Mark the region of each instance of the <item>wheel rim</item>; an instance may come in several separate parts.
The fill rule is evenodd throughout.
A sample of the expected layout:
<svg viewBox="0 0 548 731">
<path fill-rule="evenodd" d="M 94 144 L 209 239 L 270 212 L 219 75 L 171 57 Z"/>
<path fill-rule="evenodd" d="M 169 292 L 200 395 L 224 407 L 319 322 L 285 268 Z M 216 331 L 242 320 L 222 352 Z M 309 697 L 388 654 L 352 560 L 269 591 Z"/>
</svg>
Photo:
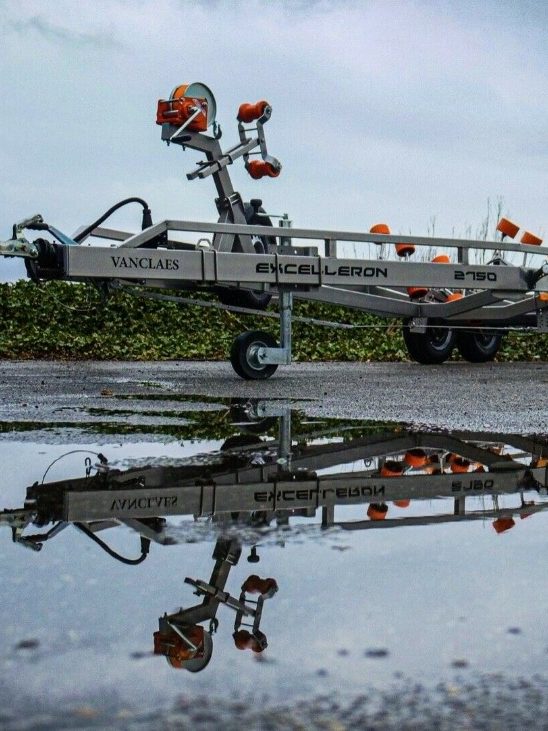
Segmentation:
<svg viewBox="0 0 548 731">
<path fill-rule="evenodd" d="M 429 337 L 432 348 L 438 351 L 444 351 L 450 345 L 452 337 L 452 331 L 445 329 L 433 328 L 430 332 Z"/>
<path fill-rule="evenodd" d="M 495 342 L 496 342 L 497 336 L 493 334 L 480 333 L 475 334 L 475 339 L 478 346 L 483 349 L 487 350 L 494 346 Z"/>
<path fill-rule="evenodd" d="M 259 341 L 255 341 L 248 346 L 246 353 L 246 360 L 250 368 L 256 371 L 261 371 L 265 369 L 267 364 L 261 363 L 258 356 L 259 352 L 261 348 L 267 347 L 265 343 Z"/>
</svg>

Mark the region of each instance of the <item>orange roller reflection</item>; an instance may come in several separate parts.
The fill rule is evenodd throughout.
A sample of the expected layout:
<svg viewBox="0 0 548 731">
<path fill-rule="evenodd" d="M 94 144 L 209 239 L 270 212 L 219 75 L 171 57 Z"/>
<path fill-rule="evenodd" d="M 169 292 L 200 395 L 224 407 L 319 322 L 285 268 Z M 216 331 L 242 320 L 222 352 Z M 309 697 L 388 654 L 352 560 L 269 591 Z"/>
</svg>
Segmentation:
<svg viewBox="0 0 548 731">
<path fill-rule="evenodd" d="M 515 522 L 513 518 L 509 517 L 502 517 L 493 521 L 493 527 L 498 534 L 502 533 L 511 529 L 515 526 Z"/>
<path fill-rule="evenodd" d="M 380 470 L 380 475 L 383 477 L 396 477 L 402 475 L 404 469 L 404 465 L 400 462 L 393 460 L 386 460 Z"/>
<path fill-rule="evenodd" d="M 425 296 L 429 290 L 427 288 L 418 286 L 419 287 L 408 287 L 407 292 L 410 298 L 415 299 Z"/>
<path fill-rule="evenodd" d="M 384 503 L 380 504 L 371 503 L 368 508 L 367 515 L 371 520 L 376 521 L 384 520 L 387 514 L 388 510 L 388 506 Z"/>
<path fill-rule="evenodd" d="M 419 468 L 425 466 L 428 462 L 428 458 L 424 450 L 418 448 L 416 449 L 408 450 L 404 457 L 404 461 L 410 466 L 415 468 Z"/>
<path fill-rule="evenodd" d="M 464 473 L 468 472 L 471 464 L 469 461 L 461 457 L 455 457 L 451 462 L 450 468 L 452 472 L 457 474 L 460 473 Z"/>
</svg>

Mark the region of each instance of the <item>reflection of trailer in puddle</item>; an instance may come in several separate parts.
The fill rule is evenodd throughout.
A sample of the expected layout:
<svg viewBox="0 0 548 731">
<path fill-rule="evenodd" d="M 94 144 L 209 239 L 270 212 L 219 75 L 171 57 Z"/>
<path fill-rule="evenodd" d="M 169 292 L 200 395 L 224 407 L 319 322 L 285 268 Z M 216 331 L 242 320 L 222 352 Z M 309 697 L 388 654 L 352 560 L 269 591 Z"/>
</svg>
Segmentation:
<svg viewBox="0 0 548 731">
<path fill-rule="evenodd" d="M 56 535 L 64 524 L 95 525 L 100 529 L 121 523 L 137 529 L 148 539 L 165 543 L 173 540 L 160 517 L 186 516 L 196 520 L 268 522 L 284 523 L 292 516 L 314 519 L 319 510 L 323 511 L 322 525 L 332 525 L 336 507 L 394 503 L 402 508 L 407 501 L 430 501 L 442 498 L 454 500 L 454 517 L 464 517 L 466 498 L 503 495 L 534 489 L 543 492 L 547 486 L 548 442 L 542 438 L 494 433 L 402 431 L 400 427 L 379 426 L 377 431 L 356 436 L 354 426 L 320 428 L 292 435 L 292 412 L 288 404 L 258 401 L 248 404 L 247 423 L 271 427 L 273 417 L 279 419 L 278 439 L 247 434 L 229 437 L 220 450 L 198 455 L 168 465 L 132 467 L 123 471 L 110 466 L 104 456 L 94 467 L 88 466 L 85 477 L 29 486 L 24 511 L 13 511 L 14 540 L 37 547 L 41 541 L 26 537 L 24 526 L 57 523 L 52 530 Z M 370 523 L 388 525 L 386 516 L 374 515 Z M 533 512 L 542 506 L 528 506 Z"/>
<path fill-rule="evenodd" d="M 213 554 L 214 566 L 209 580 L 186 578 L 201 600 L 196 604 L 162 616 L 154 640 L 154 653 L 165 656 L 171 666 L 197 672 L 205 668 L 211 657 L 219 607 L 223 605 L 234 612 L 233 640 L 236 647 L 262 653 L 268 642 L 261 628 L 264 602 L 274 596 L 278 588 L 275 578 L 251 574 L 242 582 L 238 596 L 227 592 L 228 577 L 240 560 L 243 540 L 238 534 L 238 526 L 287 526 L 291 518 L 315 522 L 319 529 L 335 527 L 346 530 L 435 525 L 441 523 L 491 519 L 498 534 L 512 528 L 515 516 L 527 517 L 548 508 L 548 502 L 532 496 L 547 493 L 548 441 L 515 435 L 462 432 L 451 434 L 384 430 L 365 436 L 352 436 L 351 426 L 342 432 L 345 441 L 328 442 L 329 429 L 291 436 L 291 410 L 259 402 L 251 407 L 257 419 L 271 418 L 276 409 L 279 414 L 279 438 L 261 440 L 257 435 L 252 444 L 231 447 L 236 441 L 231 437 L 220 452 L 196 456 L 196 464 L 135 467 L 123 471 L 111 468 L 104 457 L 83 477 L 29 486 L 24 508 L 0 512 L 0 523 L 11 527 L 14 541 L 37 550 L 72 524 L 114 558 L 128 564 L 137 564 L 146 559 L 152 542 L 168 545 L 187 535 L 184 523 L 171 528 L 166 519 L 177 515 L 215 522 L 220 533 Z M 123 525 L 128 526 L 140 536 L 141 556 L 129 559 L 113 549 L 98 535 L 105 529 Z M 366 505 L 367 516 L 352 521 L 336 518 L 336 511 Z M 265 534 L 261 530 L 246 539 L 251 544 L 248 562 L 259 563 L 257 544 Z M 387 518 L 389 504 L 401 509 L 411 505 L 417 514 L 396 518 Z M 29 534 L 30 525 L 53 526 L 45 532 Z"/>
<path fill-rule="evenodd" d="M 280 217 L 280 227 L 275 228 L 258 198 L 245 202 L 233 187 L 227 167 L 242 156 L 251 178 L 278 177 L 282 164 L 268 153 L 263 128 L 273 112 L 268 102 L 241 105 L 237 114 L 239 142 L 227 151 L 222 151 L 214 96 L 204 84 L 196 83 L 176 87 L 168 100 L 159 100 L 157 122 L 162 125 L 162 141 L 202 152 L 206 158 L 187 176 L 190 180 L 212 176 L 217 191 L 218 223 L 165 220 L 153 226 L 149 205 L 140 198 L 123 199 L 92 224 L 70 237 L 45 222 L 39 214 L 14 225 L 12 239 L 0 243 L 0 255 L 24 257 L 29 276 L 36 282 L 53 279 L 93 282 L 105 295 L 114 288 L 145 297 L 214 306 L 243 313 L 280 318 L 280 344 L 268 331 L 245 331 L 236 338 L 229 353 L 234 371 L 244 379 L 270 378 L 280 364 L 291 363 L 293 297 L 339 305 L 402 320 L 404 341 L 412 358 L 422 363 L 443 363 L 456 347 L 468 362 L 492 361 L 500 348 L 502 336 L 511 328 L 525 328 L 539 332 L 548 332 L 548 263 L 544 260 L 528 267 L 528 258 L 546 255 L 539 247 L 543 240 L 525 230 L 519 243 L 510 243 L 520 228 L 508 219 L 499 220 L 500 241 L 476 241 L 391 235 L 387 224 L 375 224 L 368 233 L 293 228 L 286 214 Z M 123 205 L 136 202 L 143 206 L 142 231 L 136 234 L 105 228 L 101 224 Z M 338 242 L 350 242 L 363 248 L 373 246 L 376 256 L 356 259 L 338 256 Z M 429 262 L 411 262 L 416 247 L 448 249 L 455 252 L 454 259 L 440 253 Z M 188 300 L 151 290 L 213 292 L 221 301 Z M 82 246 L 90 235 L 116 242 L 114 248 Z M 30 242 L 24 237 L 25 230 L 47 231 L 56 241 L 40 238 Z M 272 296 L 277 294 L 279 314 L 264 311 Z M 340 327 L 352 326 L 302 318 L 296 320 Z M 394 245 L 398 261 L 386 259 L 386 249 Z M 182 242 L 177 237 L 184 233 L 198 239 L 196 243 Z M 521 265 L 514 265 L 509 258 L 514 254 L 522 255 Z M 481 264 L 471 264 L 471 252 L 476 252 Z"/>
</svg>

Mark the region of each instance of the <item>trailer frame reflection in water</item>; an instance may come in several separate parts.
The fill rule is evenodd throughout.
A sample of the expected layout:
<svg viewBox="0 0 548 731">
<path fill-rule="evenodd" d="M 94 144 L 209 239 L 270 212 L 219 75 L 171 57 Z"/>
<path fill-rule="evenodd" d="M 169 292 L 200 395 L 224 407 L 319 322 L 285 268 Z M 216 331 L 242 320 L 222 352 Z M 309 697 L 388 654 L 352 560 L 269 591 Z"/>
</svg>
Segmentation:
<svg viewBox="0 0 548 731">
<path fill-rule="evenodd" d="M 169 546 L 188 534 L 195 522 L 209 521 L 217 533 L 210 580 L 185 579 L 202 601 L 159 618 L 159 629 L 154 634 L 154 653 L 165 656 L 171 666 L 197 673 L 208 665 L 213 651 L 213 636 L 219 626 L 218 610 L 222 605 L 234 613 L 233 641 L 238 649 L 261 653 L 269 644 L 260 626 L 265 602 L 277 593 L 277 580 L 252 574 L 241 583 L 239 595 L 231 595 L 226 588 L 231 571 L 238 565 L 244 543 L 250 544 L 249 563 L 258 563 L 257 536 L 241 533 L 239 527 L 287 527 L 291 518 L 316 524 L 319 531 L 334 527 L 355 531 L 491 519 L 495 533 L 504 533 L 515 526 L 515 516 L 528 517 L 547 508 L 548 464 L 548 439 L 480 432 L 433 433 L 386 425 L 358 434 L 348 425 L 333 439 L 333 427 L 292 434 L 292 420 L 296 415 L 288 404 L 257 401 L 249 405 L 257 423 L 272 426 L 272 418 L 278 419 L 278 437 L 233 435 L 218 450 L 173 464 L 115 469 L 101 453 L 96 464 L 87 463 L 85 476 L 28 486 L 23 507 L 0 511 L 0 525 L 8 525 L 15 543 L 37 551 L 72 524 L 116 560 L 133 566 L 146 560 L 152 543 Z M 114 550 L 97 534 L 117 526 L 127 526 L 140 537 L 140 556 L 127 557 Z M 358 520 L 337 519 L 337 511 L 365 506 Z M 397 518 L 387 517 L 393 505 L 400 514 L 414 502 L 412 514 Z M 177 515 L 193 519 L 175 527 L 167 521 Z M 45 530 L 29 533 L 31 524 Z"/>
</svg>

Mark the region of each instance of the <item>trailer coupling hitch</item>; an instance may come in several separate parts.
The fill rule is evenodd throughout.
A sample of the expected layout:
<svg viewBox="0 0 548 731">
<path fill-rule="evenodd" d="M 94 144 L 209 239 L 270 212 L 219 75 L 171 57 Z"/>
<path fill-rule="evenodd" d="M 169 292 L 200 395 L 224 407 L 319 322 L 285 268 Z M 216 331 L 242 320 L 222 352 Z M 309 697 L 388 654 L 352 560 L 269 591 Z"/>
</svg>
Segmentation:
<svg viewBox="0 0 548 731">
<path fill-rule="evenodd" d="M 43 218 L 39 213 L 33 216 L 13 225 L 12 234 L 12 239 L 5 241 L 0 241 L 0 254 L 9 257 L 18 257 L 37 258 L 39 254 L 38 248 L 31 242 L 26 239 L 23 233 L 25 229 L 43 225 Z"/>
<path fill-rule="evenodd" d="M 6 241 L 0 242 L 0 255 L 8 257 L 23 257 L 29 259 L 38 259 L 42 253 L 40 245 L 40 239 L 34 242 L 30 242 L 23 234 L 25 229 L 40 231 L 47 231 L 51 234 L 64 246 L 71 246 L 78 245 L 78 242 L 44 221 L 43 217 L 39 213 L 33 216 L 13 225 L 12 234 L 12 238 Z"/>
</svg>

